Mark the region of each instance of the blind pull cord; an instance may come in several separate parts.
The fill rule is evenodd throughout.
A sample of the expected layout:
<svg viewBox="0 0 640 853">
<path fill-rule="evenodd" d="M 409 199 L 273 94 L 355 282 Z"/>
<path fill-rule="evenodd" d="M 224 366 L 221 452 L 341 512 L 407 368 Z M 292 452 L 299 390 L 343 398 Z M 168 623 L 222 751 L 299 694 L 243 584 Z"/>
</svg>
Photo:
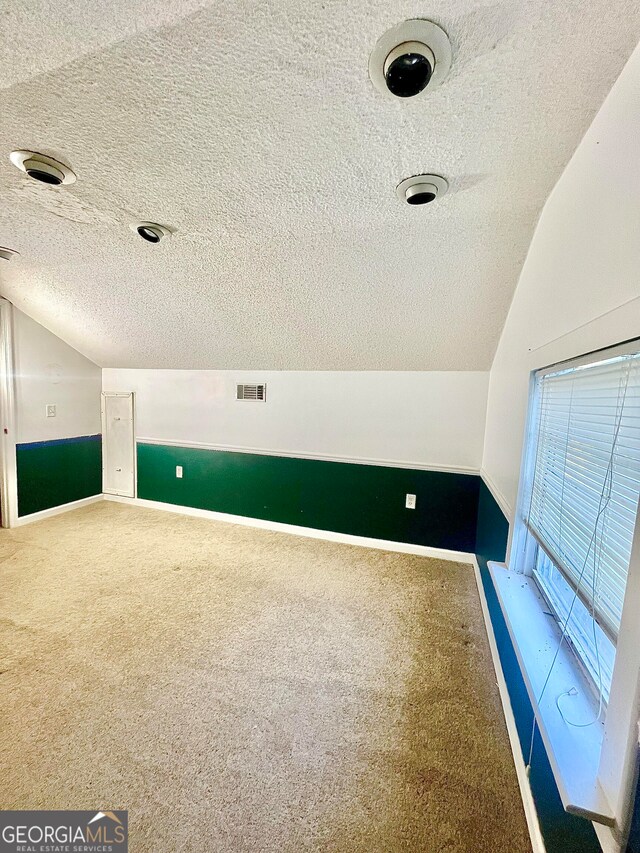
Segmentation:
<svg viewBox="0 0 640 853">
<path fill-rule="evenodd" d="M 578 591 L 586 570 L 592 546 L 594 546 L 594 562 L 596 558 L 596 549 L 594 545 L 596 540 L 598 525 L 603 514 L 606 510 L 611 499 L 613 470 L 613 464 L 624 410 L 630 370 L 628 365 L 623 390 L 619 388 L 618 400 L 619 406 L 616 415 L 616 424 L 606 471 L 600 496 L 593 532 L 589 541 L 585 558 L 571 602 L 567 615 L 564 621 L 560 638 L 545 680 L 537 701 L 539 707 L 549 682 L 551 675 L 567 633 L 569 623 L 578 595 Z M 579 692 L 574 687 L 556 697 L 556 705 L 564 721 L 571 725 L 578 727 L 584 727 L 592 725 L 600 719 L 603 707 L 600 661 L 598 651 L 594 611 L 592 611 L 592 622 L 596 644 L 596 650 L 600 683 L 599 687 L 600 696 L 598 713 L 596 718 L 587 724 L 575 724 L 566 719 L 559 705 L 559 701 L 564 695 L 574 696 Z M 530 774 L 537 720 L 534 712 L 528 761 L 526 767 L 526 776 Z M 592 588 L 595 589 L 595 569 Z"/>
</svg>

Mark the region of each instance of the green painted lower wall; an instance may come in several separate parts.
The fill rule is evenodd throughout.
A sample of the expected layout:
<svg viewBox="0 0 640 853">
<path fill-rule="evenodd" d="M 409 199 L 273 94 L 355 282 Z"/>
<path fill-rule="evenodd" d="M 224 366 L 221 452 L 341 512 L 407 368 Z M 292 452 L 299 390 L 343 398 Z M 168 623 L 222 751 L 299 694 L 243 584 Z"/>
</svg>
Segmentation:
<svg viewBox="0 0 640 853">
<path fill-rule="evenodd" d="M 50 441 L 18 444 L 16 450 L 18 502 L 18 515 L 23 516 L 102 493 L 102 448 L 100 435 L 91 435 Z"/>
<path fill-rule="evenodd" d="M 137 445 L 138 498 L 356 535 L 464 551 L 474 551 L 479 478 L 473 475 L 407 469 L 141 443 Z M 417 510 L 405 510 L 406 493 L 417 494 Z M 177 465 L 183 466 L 183 479 L 175 478 Z"/>
</svg>

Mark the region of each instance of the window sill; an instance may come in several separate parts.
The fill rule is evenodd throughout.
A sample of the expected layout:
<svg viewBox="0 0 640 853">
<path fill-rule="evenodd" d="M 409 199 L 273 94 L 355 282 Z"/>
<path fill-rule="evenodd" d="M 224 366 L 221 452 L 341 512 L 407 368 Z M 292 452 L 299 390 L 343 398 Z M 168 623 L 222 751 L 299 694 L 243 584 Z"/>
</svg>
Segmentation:
<svg viewBox="0 0 640 853">
<path fill-rule="evenodd" d="M 598 722 L 582 728 L 566 723 L 556 704 L 557 697 L 575 687 L 579 691 L 577 696 L 565 697 L 565 715 L 576 721 L 589 721 L 597 715 L 597 704 L 571 651 L 563 642 L 540 704 L 538 700 L 560 641 L 561 631 L 554 618 L 549 615 L 546 604 L 533 579 L 506 569 L 503 565 L 489 562 L 489 568 L 519 664 L 564 807 L 566 811 L 608 826 L 615 824 L 614 813 L 597 778 L 605 724 Z"/>
</svg>

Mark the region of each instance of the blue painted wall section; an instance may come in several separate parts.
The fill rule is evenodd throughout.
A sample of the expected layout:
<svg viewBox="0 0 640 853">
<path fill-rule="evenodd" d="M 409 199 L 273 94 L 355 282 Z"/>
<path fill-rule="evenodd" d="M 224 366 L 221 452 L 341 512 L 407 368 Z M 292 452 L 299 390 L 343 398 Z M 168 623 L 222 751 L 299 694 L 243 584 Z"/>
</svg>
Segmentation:
<svg viewBox="0 0 640 853">
<path fill-rule="evenodd" d="M 102 455 L 101 434 L 93 435 L 38 442 L 18 444 L 16 448 L 18 499 L 18 516 L 24 516 L 102 493 Z"/>
<path fill-rule="evenodd" d="M 533 717 L 533 710 L 487 564 L 489 560 L 500 562 L 505 560 L 509 526 L 508 522 L 486 485 L 481 481 L 479 495 L 476 546 L 476 552 L 485 594 L 503 671 L 509 694 L 525 764 L 529 758 Z M 569 814 L 564 810 L 540 734 L 536 731 L 529 778 L 547 853 L 600 853 L 601 849 L 591 822 Z"/>
</svg>

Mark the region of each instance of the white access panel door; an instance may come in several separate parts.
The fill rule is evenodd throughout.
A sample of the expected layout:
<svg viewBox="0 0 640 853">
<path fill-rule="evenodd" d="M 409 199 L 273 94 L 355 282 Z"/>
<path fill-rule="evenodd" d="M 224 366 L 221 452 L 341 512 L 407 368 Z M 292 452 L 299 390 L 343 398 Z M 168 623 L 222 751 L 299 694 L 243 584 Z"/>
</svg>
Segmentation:
<svg viewBox="0 0 640 853">
<path fill-rule="evenodd" d="M 103 492 L 120 496 L 135 497 L 135 447 L 134 424 L 134 400 L 133 393 L 107 393 L 102 394 L 103 461 Z"/>
</svg>

